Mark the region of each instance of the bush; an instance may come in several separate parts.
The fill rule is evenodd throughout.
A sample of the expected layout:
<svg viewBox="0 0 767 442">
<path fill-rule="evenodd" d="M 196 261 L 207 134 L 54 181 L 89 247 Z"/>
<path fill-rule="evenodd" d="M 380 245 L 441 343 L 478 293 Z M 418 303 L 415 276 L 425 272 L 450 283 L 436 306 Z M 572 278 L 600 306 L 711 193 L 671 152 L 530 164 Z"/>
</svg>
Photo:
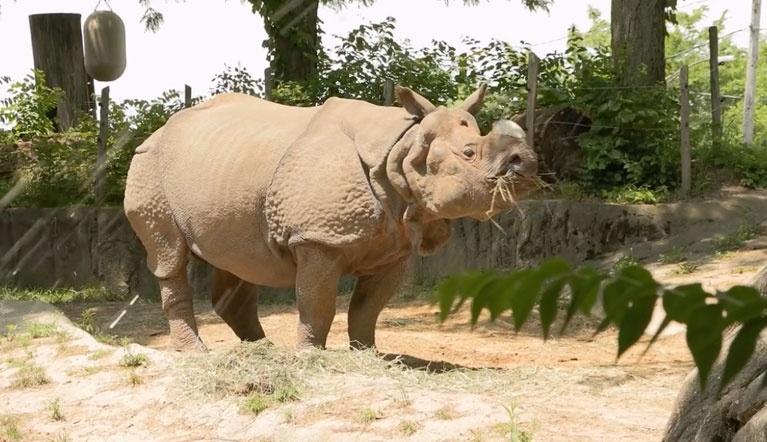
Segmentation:
<svg viewBox="0 0 767 442">
<path fill-rule="evenodd" d="M 434 42 L 431 48 L 415 49 L 407 42 L 401 43 L 393 39 L 394 19 L 381 22 L 361 26 L 342 39 L 336 47 L 322 55 L 317 78 L 305 83 L 277 83 L 272 98 L 281 103 L 295 105 L 317 105 L 330 96 L 352 97 L 379 104 L 383 103 L 382 86 L 387 80 L 412 87 L 436 104 L 447 105 L 470 94 L 479 82 L 488 82 L 492 87 L 484 108 L 477 117 L 481 128 L 486 132 L 495 120 L 511 117 L 524 111 L 526 99 L 527 67 L 526 48 L 518 49 L 505 42 L 493 40 L 486 44 L 468 38 L 465 42 L 469 48 L 462 52 L 444 42 Z M 679 173 L 677 93 L 662 86 L 636 90 L 616 88 L 612 60 L 606 47 L 586 48 L 582 36 L 572 31 L 566 52 L 550 54 L 540 60 L 539 103 L 541 107 L 568 105 L 589 116 L 593 123 L 591 131 L 580 136 L 579 141 L 585 155 L 578 181 L 592 194 L 600 194 L 602 190 L 631 185 L 655 190 L 676 187 Z"/>
<path fill-rule="evenodd" d="M 20 81 L 12 83 L 10 78 L 6 77 L 0 78 L 0 84 L 10 84 L 8 91 L 10 97 L 0 100 L 0 123 L 11 126 L 12 130 L 5 133 L 4 137 L 0 137 L 0 142 L 12 142 L 19 138 L 28 139 L 35 136 L 52 134 L 55 129 L 54 122 L 50 116 L 56 106 L 62 91 L 58 89 L 53 89 L 46 86 L 44 73 L 38 70 L 34 70 Z"/>
<path fill-rule="evenodd" d="M 58 92 L 39 83 L 33 87 L 34 82 L 44 80 L 38 73 L 11 87 L 12 96 L 0 111 L 0 122 L 10 125 L 11 129 L 0 132 L 0 198 L 16 188 L 18 192 L 7 205 L 17 206 L 48 207 L 87 205 L 94 203 L 94 176 L 98 147 L 98 122 L 89 115 L 82 115 L 77 125 L 62 133 L 54 133 L 52 121 L 46 116 L 54 106 Z M 183 104 L 177 91 L 168 91 L 155 100 L 126 100 L 121 103 L 110 103 L 110 112 L 106 175 L 106 204 L 118 205 L 122 203 L 127 172 L 135 149 L 153 132 L 163 125 L 171 115 L 182 108 Z"/>
</svg>

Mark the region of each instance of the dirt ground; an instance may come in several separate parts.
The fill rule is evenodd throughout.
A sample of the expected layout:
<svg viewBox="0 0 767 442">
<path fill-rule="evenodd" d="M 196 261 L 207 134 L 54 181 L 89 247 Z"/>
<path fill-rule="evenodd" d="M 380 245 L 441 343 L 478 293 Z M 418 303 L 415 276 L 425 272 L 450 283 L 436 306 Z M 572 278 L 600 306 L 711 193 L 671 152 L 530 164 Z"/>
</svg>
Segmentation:
<svg viewBox="0 0 767 442">
<path fill-rule="evenodd" d="M 436 307 L 422 299 L 397 300 L 382 313 L 377 334 L 380 352 L 399 356 L 410 369 L 392 368 L 368 372 L 363 368 L 349 370 L 327 369 L 306 379 L 298 401 L 272 404 L 258 415 L 242 410 L 242 397 L 195 395 L 193 383 L 184 384 L 184 368 L 187 358 L 168 349 L 168 329 L 158 304 L 135 304 L 112 331 L 136 343 L 126 347 L 104 345 L 72 325 L 88 310 L 94 312 L 92 324 L 109 324 L 126 305 L 122 303 L 70 304 L 60 306 L 63 316 L 50 306 L 0 301 L 0 328 L 10 323 L 55 322 L 61 334 L 31 340 L 22 345 L 0 346 L 0 440 L 379 440 L 519 440 L 562 441 L 639 441 L 660 439 L 678 389 L 693 366 L 681 327 L 672 328 L 642 358 L 636 348 L 616 362 L 617 332 L 610 330 L 593 337 L 594 321 L 578 320 L 567 333 L 543 343 L 536 321 L 516 334 L 506 317 L 492 324 L 482 320 L 472 331 L 466 311 L 439 325 Z M 746 284 L 767 260 L 767 236 L 762 228 L 732 251 L 708 250 L 673 251 L 674 258 L 655 256 L 642 260 L 660 280 L 671 285 L 700 280 L 710 289 L 724 289 L 735 284 Z M 298 316 L 293 306 L 264 306 L 260 315 L 269 340 L 281 349 L 292 349 Z M 205 356 L 224 355 L 241 344 L 210 307 L 197 303 L 200 334 L 212 352 Z M 363 362 L 370 354 L 358 356 L 347 350 L 346 317 L 347 296 L 340 296 L 328 344 L 331 354 Z M 49 382 L 26 388 L 13 385 L 25 361 L 42 367 Z M 147 355 L 149 365 L 133 368 L 121 367 L 125 353 Z M 52 419 L 58 406 L 62 420 Z"/>
</svg>

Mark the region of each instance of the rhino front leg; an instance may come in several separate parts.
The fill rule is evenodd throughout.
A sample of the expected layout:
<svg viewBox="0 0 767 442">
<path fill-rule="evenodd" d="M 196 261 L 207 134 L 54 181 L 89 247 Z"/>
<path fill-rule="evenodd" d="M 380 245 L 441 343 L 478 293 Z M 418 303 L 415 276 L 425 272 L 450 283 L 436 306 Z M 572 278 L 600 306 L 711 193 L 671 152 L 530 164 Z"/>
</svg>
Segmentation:
<svg viewBox="0 0 767 442">
<path fill-rule="evenodd" d="M 264 338 L 265 334 L 258 317 L 258 298 L 257 287 L 224 270 L 214 269 L 212 288 L 212 303 L 215 311 L 230 327 L 239 338 L 244 341 L 256 341 Z"/>
<path fill-rule="evenodd" d="M 297 261 L 296 290 L 296 298 L 299 315 L 297 347 L 313 346 L 324 348 L 331 325 L 335 315 L 337 290 L 338 283 L 343 271 L 340 254 L 329 248 L 309 246 L 298 246 L 296 250 Z"/>
<path fill-rule="evenodd" d="M 358 279 L 349 307 L 348 316 L 348 331 L 351 347 L 359 349 L 375 347 L 375 330 L 378 317 L 383 308 L 400 287 L 407 268 L 407 259 L 388 267 L 377 274 L 363 276 Z"/>
</svg>

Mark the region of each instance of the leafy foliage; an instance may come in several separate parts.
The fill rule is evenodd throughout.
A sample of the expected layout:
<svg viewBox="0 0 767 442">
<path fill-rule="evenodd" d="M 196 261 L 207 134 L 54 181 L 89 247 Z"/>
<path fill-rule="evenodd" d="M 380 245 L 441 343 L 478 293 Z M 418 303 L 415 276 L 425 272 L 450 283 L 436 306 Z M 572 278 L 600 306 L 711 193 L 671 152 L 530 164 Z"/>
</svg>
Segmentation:
<svg viewBox="0 0 767 442">
<path fill-rule="evenodd" d="M 382 22 L 363 25 L 340 38 L 338 45 L 320 56 L 316 77 L 307 82 L 277 82 L 272 99 L 286 104 L 309 105 L 318 104 L 331 96 L 356 98 L 383 104 L 382 85 L 388 80 L 413 87 L 434 103 L 447 105 L 468 95 L 482 81 L 491 84 L 491 92 L 478 118 L 481 128 L 487 130 L 495 119 L 512 117 L 524 111 L 526 101 L 527 65 L 527 49 L 496 40 L 485 43 L 471 39 L 465 39 L 466 49 L 461 51 L 445 42 L 435 40 L 429 48 L 415 48 L 394 38 L 395 20 L 390 17 Z M 662 86 L 637 90 L 616 88 L 616 76 L 607 46 L 589 47 L 583 34 L 572 29 L 566 52 L 550 54 L 540 60 L 538 104 L 542 107 L 567 106 L 576 108 L 592 120 L 591 130 L 578 138 L 585 155 L 580 176 L 581 183 L 593 192 L 628 185 L 653 189 L 675 188 L 678 180 L 678 107 L 677 93 Z M 597 13 L 593 11 L 598 32 L 605 30 Z M 573 125 L 568 122 L 552 123 Z"/>
<path fill-rule="evenodd" d="M 54 133 L 50 112 L 56 105 L 60 92 L 47 87 L 38 72 L 11 86 L 11 96 L 0 108 L 0 121 L 9 126 L 9 130 L 0 131 L 0 198 L 12 191 L 13 195 L 4 205 L 48 207 L 91 204 L 93 200 L 93 172 L 95 168 L 98 137 L 98 124 L 90 115 L 83 115 L 77 125 L 63 133 Z M 122 201 L 128 168 L 135 148 L 184 105 L 177 91 L 170 91 L 153 100 L 126 100 L 121 103 L 110 103 L 110 111 L 106 182 L 107 204 L 118 204 Z"/>
<path fill-rule="evenodd" d="M 10 83 L 8 90 L 9 97 L 4 99 L 0 100 L 0 122 L 13 128 L 4 138 L 21 139 L 27 139 L 34 135 L 47 135 L 53 133 L 55 128 L 50 115 L 55 108 L 62 93 L 60 89 L 53 89 L 45 86 L 45 77 L 43 72 L 39 70 L 34 70 L 20 81 L 11 83 L 10 79 L 6 77 L 0 79 L 0 83 Z M 0 142 L 4 141 L 0 137 Z"/>
<path fill-rule="evenodd" d="M 621 204 L 657 204 L 665 195 L 664 189 L 653 190 L 646 187 L 638 187 L 633 185 L 629 185 L 624 187 L 614 188 L 607 191 L 603 192 L 603 196 L 609 201 Z"/>
<path fill-rule="evenodd" d="M 139 0 L 140 5 L 145 8 L 144 14 L 140 20 L 141 23 L 144 24 L 146 30 L 152 32 L 157 32 L 162 24 L 164 23 L 164 17 L 162 13 L 151 6 L 151 0 Z"/>
<path fill-rule="evenodd" d="M 254 79 L 247 69 L 238 65 L 234 66 L 225 65 L 224 71 L 214 76 L 212 80 L 214 84 L 210 91 L 212 95 L 231 92 L 242 93 L 259 97 L 263 97 L 264 87 L 263 80 L 259 79 Z"/>
<path fill-rule="evenodd" d="M 608 48 L 609 25 L 596 10 L 591 10 L 592 27 L 584 32 L 572 28 L 565 52 L 548 54 L 540 62 L 538 103 L 541 108 L 572 107 L 591 119 L 587 132 L 574 136 L 581 151 L 579 170 L 572 172 L 572 182 L 559 182 L 563 195 L 566 189 L 576 189 L 579 196 L 598 196 L 620 203 L 656 203 L 672 195 L 679 182 L 679 104 L 675 87 L 616 88 L 616 77 Z M 439 105 L 448 105 L 469 95 L 480 81 L 488 82 L 491 87 L 477 121 L 485 132 L 496 119 L 516 117 L 526 110 L 527 48 L 496 40 L 485 42 L 466 38 L 464 50 L 439 41 L 424 49 L 394 38 L 396 22 L 390 18 L 379 23 L 366 24 L 339 38 L 336 46 L 318 55 L 317 71 L 306 81 L 275 80 L 270 99 L 285 104 L 304 106 L 319 105 L 331 96 L 355 98 L 383 105 L 383 84 L 388 80 L 411 87 Z M 8 129 L 0 131 L 0 195 L 18 194 L 12 204 L 28 206 L 54 206 L 92 203 L 92 170 L 96 159 L 97 123 L 87 115 L 76 127 L 63 134 L 54 134 L 50 115 L 60 92 L 46 87 L 37 73 L 14 84 L 0 111 L 0 120 Z M 746 148 L 738 142 L 742 109 L 739 105 L 725 106 L 724 140 L 716 144 L 711 138 L 709 97 L 695 92 L 708 90 L 706 63 L 691 67 L 693 172 L 695 191 L 704 192 L 732 182 L 751 187 L 767 186 L 767 140 L 758 136 L 767 132 L 766 112 L 760 107 L 757 112 L 757 146 Z M 111 105 L 107 182 L 107 203 L 117 204 L 121 201 L 125 178 L 134 148 L 183 105 L 178 93 L 172 90 L 153 100 L 129 100 Z M 667 65 L 672 73 L 683 63 L 691 64 L 707 56 L 705 46 L 699 47 L 707 38 L 707 30 L 698 26 L 702 13 L 698 9 L 690 13 L 677 12 L 677 24 L 668 28 L 667 51 L 673 55 Z M 240 66 L 227 66 L 214 78 L 210 93 L 238 92 L 262 97 L 265 83 Z M 735 96 L 742 93 L 745 56 L 724 32 L 721 40 L 722 54 L 734 54 L 737 60 L 720 67 L 723 94 Z M 548 123 L 576 129 L 576 123 L 552 120 Z M 761 62 L 767 64 L 767 51 Z"/>
<path fill-rule="evenodd" d="M 561 330 L 564 331 L 575 314 L 589 315 L 598 310 L 604 318 L 597 328 L 597 334 L 612 325 L 618 328 L 618 357 L 637 344 L 649 324 L 657 301 L 661 302 L 666 316 L 648 345 L 648 349 L 672 321 L 685 324 L 687 329 L 687 343 L 699 372 L 701 385 L 705 387 L 708 375 L 722 348 L 723 334 L 734 325 L 742 325 L 733 341 L 725 360 L 725 369 L 720 389 L 724 387 L 744 367 L 754 350 L 759 333 L 767 327 L 767 301 L 752 287 L 736 286 L 724 292 L 709 293 L 699 284 L 691 284 L 670 288 L 664 287 L 654 280 L 650 273 L 639 265 L 627 265 L 611 274 L 598 271 L 590 267 L 573 268 L 565 261 L 556 258 L 545 261 L 537 267 L 507 272 L 469 272 L 448 278 L 438 288 L 438 298 L 441 319 L 445 319 L 470 300 L 471 324 L 476 324 L 482 311 L 488 310 L 492 321 L 507 310 L 511 312 L 514 327 L 517 331 L 529 318 L 534 306 L 538 306 L 544 339 L 549 337 L 551 328 L 559 313 L 559 302 L 570 290 Z"/>
<path fill-rule="evenodd" d="M 682 65 L 690 65 L 689 82 L 691 93 L 691 143 L 695 165 L 693 176 L 694 189 L 699 192 L 711 190 L 724 183 L 734 183 L 749 187 L 762 187 L 767 185 L 767 138 L 760 135 L 767 133 L 767 100 L 757 100 L 755 111 L 756 144 L 752 146 L 745 146 L 741 143 L 743 110 L 744 79 L 747 57 L 745 49 L 737 47 L 733 40 L 734 32 L 724 28 L 725 14 L 712 23 L 719 29 L 719 56 L 733 56 L 734 60 L 718 66 L 722 102 L 721 106 L 723 117 L 722 126 L 724 134 L 721 140 L 712 140 L 711 105 L 710 96 L 705 93 L 709 91 L 710 71 L 708 60 L 708 25 L 700 24 L 709 7 L 701 6 L 688 12 L 677 12 L 677 25 L 670 27 L 666 41 L 667 63 L 667 73 L 676 74 Z M 759 72 L 767 72 L 767 45 L 760 45 Z M 757 83 L 757 97 L 767 97 L 767 82 L 760 79 Z"/>
</svg>

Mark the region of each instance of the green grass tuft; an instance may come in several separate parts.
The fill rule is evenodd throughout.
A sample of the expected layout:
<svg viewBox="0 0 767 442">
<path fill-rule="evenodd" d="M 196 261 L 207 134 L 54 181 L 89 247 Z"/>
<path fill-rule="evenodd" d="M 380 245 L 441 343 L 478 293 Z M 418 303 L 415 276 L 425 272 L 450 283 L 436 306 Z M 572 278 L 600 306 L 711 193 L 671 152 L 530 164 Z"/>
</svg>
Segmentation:
<svg viewBox="0 0 767 442">
<path fill-rule="evenodd" d="M 399 429 L 402 434 L 406 436 L 411 436 L 417 432 L 421 427 L 419 423 L 412 421 L 404 421 L 400 424 Z"/>
<path fill-rule="evenodd" d="M 265 395 L 256 392 L 249 395 L 243 404 L 242 407 L 243 410 L 252 414 L 258 415 L 269 407 L 269 399 Z"/>
<path fill-rule="evenodd" d="M 60 399 L 56 398 L 48 404 L 48 409 L 50 412 L 52 421 L 58 422 L 64 420 L 63 414 L 61 410 L 61 406 Z"/>
<path fill-rule="evenodd" d="M 22 439 L 21 431 L 19 430 L 16 419 L 11 417 L 5 416 L 0 416 L 0 440 L 3 441 L 14 442 L 21 441 Z"/>
<path fill-rule="evenodd" d="M 669 252 L 660 255 L 659 260 L 662 264 L 673 264 L 682 262 L 687 259 L 683 252 L 681 248 L 674 247 Z"/>
<path fill-rule="evenodd" d="M 369 424 L 373 422 L 379 418 L 378 413 L 374 410 L 370 408 L 366 408 L 368 409 L 361 410 L 358 415 L 357 418 L 358 421 L 363 424 Z"/>
<path fill-rule="evenodd" d="M 737 231 L 719 238 L 717 242 L 717 253 L 721 254 L 740 249 L 744 246 L 745 242 L 754 238 L 759 234 L 759 228 L 755 225 L 742 224 Z"/>
<path fill-rule="evenodd" d="M 286 385 L 277 389 L 274 394 L 274 399 L 278 402 L 282 403 L 295 401 L 299 400 L 299 393 L 297 389 L 294 385 Z"/>
<path fill-rule="evenodd" d="M 129 373 L 128 381 L 129 385 L 135 387 L 144 383 L 143 379 L 135 370 L 131 370 L 130 375 Z"/>
<path fill-rule="evenodd" d="M 58 329 L 56 324 L 52 323 L 41 323 L 33 322 L 25 325 L 25 329 L 28 334 L 34 339 L 45 338 L 53 336 L 56 334 Z"/>
<path fill-rule="evenodd" d="M 127 368 L 135 368 L 149 365 L 149 361 L 148 357 L 144 354 L 138 353 L 134 354 L 129 352 L 127 352 L 122 358 L 119 363 L 120 366 Z"/>
<path fill-rule="evenodd" d="M 453 408 L 449 406 L 444 406 L 435 412 L 434 417 L 440 420 L 451 420 L 457 417 L 455 412 Z"/>
<path fill-rule="evenodd" d="M 699 265 L 697 264 L 692 263 L 688 262 L 683 262 L 678 265 L 678 270 L 677 268 L 676 273 L 681 275 L 688 274 L 695 272 L 699 267 Z"/>
<path fill-rule="evenodd" d="M 47 384 L 51 381 L 46 376 L 43 368 L 35 365 L 30 362 L 25 362 L 20 364 L 11 387 L 23 389 L 35 387 Z"/>
<path fill-rule="evenodd" d="M 88 359 L 93 361 L 104 358 L 105 357 L 112 353 L 112 350 L 103 349 L 95 351 L 88 356 Z"/>
<path fill-rule="evenodd" d="M 92 301 L 99 302 L 124 300 L 127 295 L 114 293 L 102 288 L 88 288 L 75 290 L 62 288 L 52 289 L 29 289 L 7 286 L 0 286 L 0 300 L 36 301 L 54 304 Z"/>
</svg>

